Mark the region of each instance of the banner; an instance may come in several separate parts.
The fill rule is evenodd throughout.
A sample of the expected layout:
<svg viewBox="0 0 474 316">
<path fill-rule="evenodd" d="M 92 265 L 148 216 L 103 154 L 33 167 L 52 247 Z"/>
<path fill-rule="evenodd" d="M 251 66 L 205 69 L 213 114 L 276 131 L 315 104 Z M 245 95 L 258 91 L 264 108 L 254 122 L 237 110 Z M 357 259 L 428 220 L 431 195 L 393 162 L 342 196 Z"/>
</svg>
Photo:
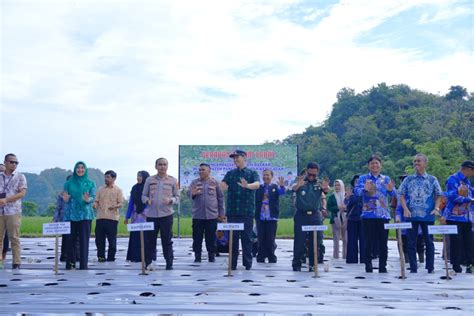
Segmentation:
<svg viewBox="0 0 474 316">
<path fill-rule="evenodd" d="M 221 181 L 227 172 L 235 168 L 233 159 L 228 156 L 236 149 L 240 149 L 247 152 L 247 167 L 256 171 L 259 173 L 261 182 L 262 182 L 262 174 L 265 169 L 273 170 L 274 176 L 273 181 L 276 182 L 279 176 L 285 177 L 285 186 L 289 186 L 294 182 L 297 175 L 298 165 L 297 145 L 280 145 L 268 144 L 265 145 L 179 145 L 179 180 L 180 188 L 187 188 L 193 180 L 199 177 L 198 172 L 199 164 L 206 163 L 211 166 L 211 176 Z"/>
</svg>

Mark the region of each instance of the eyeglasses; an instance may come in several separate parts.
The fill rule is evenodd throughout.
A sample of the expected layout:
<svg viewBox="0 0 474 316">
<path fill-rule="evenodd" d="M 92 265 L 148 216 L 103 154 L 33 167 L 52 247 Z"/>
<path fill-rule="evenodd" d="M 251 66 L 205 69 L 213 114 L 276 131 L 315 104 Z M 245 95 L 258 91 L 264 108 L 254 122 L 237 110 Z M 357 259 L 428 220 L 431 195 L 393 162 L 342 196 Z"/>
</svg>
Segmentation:
<svg viewBox="0 0 474 316">
<path fill-rule="evenodd" d="M 419 162 L 423 162 L 423 160 L 416 159 L 418 160 L 413 160 L 414 163 Z"/>
<path fill-rule="evenodd" d="M 17 161 L 7 161 L 11 164 L 15 164 L 17 165 L 20 163 Z"/>
<path fill-rule="evenodd" d="M 307 173 L 307 176 L 310 177 L 317 177 L 317 174 L 309 173 Z"/>
</svg>

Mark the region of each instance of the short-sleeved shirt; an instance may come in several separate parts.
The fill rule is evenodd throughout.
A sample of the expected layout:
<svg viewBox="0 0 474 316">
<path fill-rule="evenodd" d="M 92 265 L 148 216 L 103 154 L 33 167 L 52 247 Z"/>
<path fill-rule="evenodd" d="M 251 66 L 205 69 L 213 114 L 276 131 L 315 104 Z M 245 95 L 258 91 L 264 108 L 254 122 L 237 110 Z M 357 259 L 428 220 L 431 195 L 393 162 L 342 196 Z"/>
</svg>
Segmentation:
<svg viewBox="0 0 474 316">
<path fill-rule="evenodd" d="M 470 222 L 470 213 L 471 209 L 474 204 L 470 201 L 474 196 L 474 189 L 471 185 L 470 181 L 463 173 L 459 171 L 448 178 L 446 182 L 446 193 L 447 201 L 446 206 L 443 212 L 443 216 L 449 221 L 466 222 Z M 462 196 L 460 193 L 461 186 L 465 186 L 467 190 L 467 196 Z"/>
<path fill-rule="evenodd" d="M 119 209 L 117 208 L 110 210 L 109 208 L 118 204 L 122 204 L 124 199 L 122 191 L 118 186 L 114 185 L 112 187 L 104 186 L 100 188 L 97 193 L 95 201 L 97 204 L 97 219 L 107 219 L 111 220 L 118 221 L 120 217 Z"/>
<path fill-rule="evenodd" d="M 26 179 L 24 175 L 18 172 L 14 172 L 9 176 L 2 172 L 0 174 L 0 193 L 5 193 L 7 197 L 13 196 L 21 192 L 22 190 L 27 189 L 27 183 Z M 20 198 L 14 202 L 7 203 L 6 205 L 0 208 L 0 216 L 5 215 L 12 215 L 21 214 L 22 208 L 22 202 Z"/>
<path fill-rule="evenodd" d="M 406 200 L 407 206 L 411 213 L 411 219 L 407 219 L 408 221 L 412 220 L 417 221 L 427 221 L 431 222 L 435 220 L 434 215 L 429 214 L 434 210 L 436 198 L 443 193 L 436 177 L 435 177 L 426 173 L 422 175 L 413 174 L 405 178 L 399 188 L 399 194 L 404 196 Z"/>
<path fill-rule="evenodd" d="M 242 177 L 249 183 L 253 183 L 259 181 L 259 176 L 257 172 L 246 167 L 242 169 L 237 168 L 227 172 L 222 181 L 228 185 L 227 203 L 226 216 L 254 216 L 255 210 L 255 190 L 244 188 L 239 185 Z"/>
</svg>

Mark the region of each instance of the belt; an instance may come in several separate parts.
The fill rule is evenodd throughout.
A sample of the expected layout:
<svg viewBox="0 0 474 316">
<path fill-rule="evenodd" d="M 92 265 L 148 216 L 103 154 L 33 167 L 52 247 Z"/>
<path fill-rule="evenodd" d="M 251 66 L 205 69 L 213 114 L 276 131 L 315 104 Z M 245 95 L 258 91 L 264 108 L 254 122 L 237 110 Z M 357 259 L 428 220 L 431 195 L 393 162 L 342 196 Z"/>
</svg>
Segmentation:
<svg viewBox="0 0 474 316">
<path fill-rule="evenodd" d="M 299 211 L 302 212 L 304 214 L 308 215 L 312 215 L 316 213 L 318 211 L 316 210 L 301 210 L 303 211 Z"/>
</svg>

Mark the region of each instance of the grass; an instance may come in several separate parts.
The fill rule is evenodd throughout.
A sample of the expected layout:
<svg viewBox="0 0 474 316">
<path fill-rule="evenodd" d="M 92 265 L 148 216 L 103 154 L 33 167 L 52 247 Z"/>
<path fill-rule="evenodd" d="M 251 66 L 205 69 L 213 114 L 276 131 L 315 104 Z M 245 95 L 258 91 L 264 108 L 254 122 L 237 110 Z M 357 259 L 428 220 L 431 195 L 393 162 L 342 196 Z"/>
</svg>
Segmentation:
<svg viewBox="0 0 474 316">
<path fill-rule="evenodd" d="M 22 217 L 21 234 L 22 237 L 42 237 L 42 227 L 43 223 L 50 223 L 53 219 L 50 217 Z M 293 238 L 293 218 L 288 218 L 286 219 L 280 219 L 278 223 L 277 238 Z M 192 237 L 192 219 L 187 217 L 180 219 L 180 237 Z M 129 235 L 126 227 L 123 222 L 123 218 L 122 217 L 119 223 L 118 234 L 121 237 L 125 237 Z M 325 238 L 332 238 L 332 228 L 327 218 L 323 224 L 328 226 L 328 230 L 325 233 Z M 177 216 L 175 217 L 173 227 L 174 236 L 177 236 L 178 224 Z M 395 230 L 390 230 L 389 235 L 389 239 L 396 239 Z M 95 221 L 92 222 L 92 235 L 94 235 L 95 225 Z"/>
</svg>

